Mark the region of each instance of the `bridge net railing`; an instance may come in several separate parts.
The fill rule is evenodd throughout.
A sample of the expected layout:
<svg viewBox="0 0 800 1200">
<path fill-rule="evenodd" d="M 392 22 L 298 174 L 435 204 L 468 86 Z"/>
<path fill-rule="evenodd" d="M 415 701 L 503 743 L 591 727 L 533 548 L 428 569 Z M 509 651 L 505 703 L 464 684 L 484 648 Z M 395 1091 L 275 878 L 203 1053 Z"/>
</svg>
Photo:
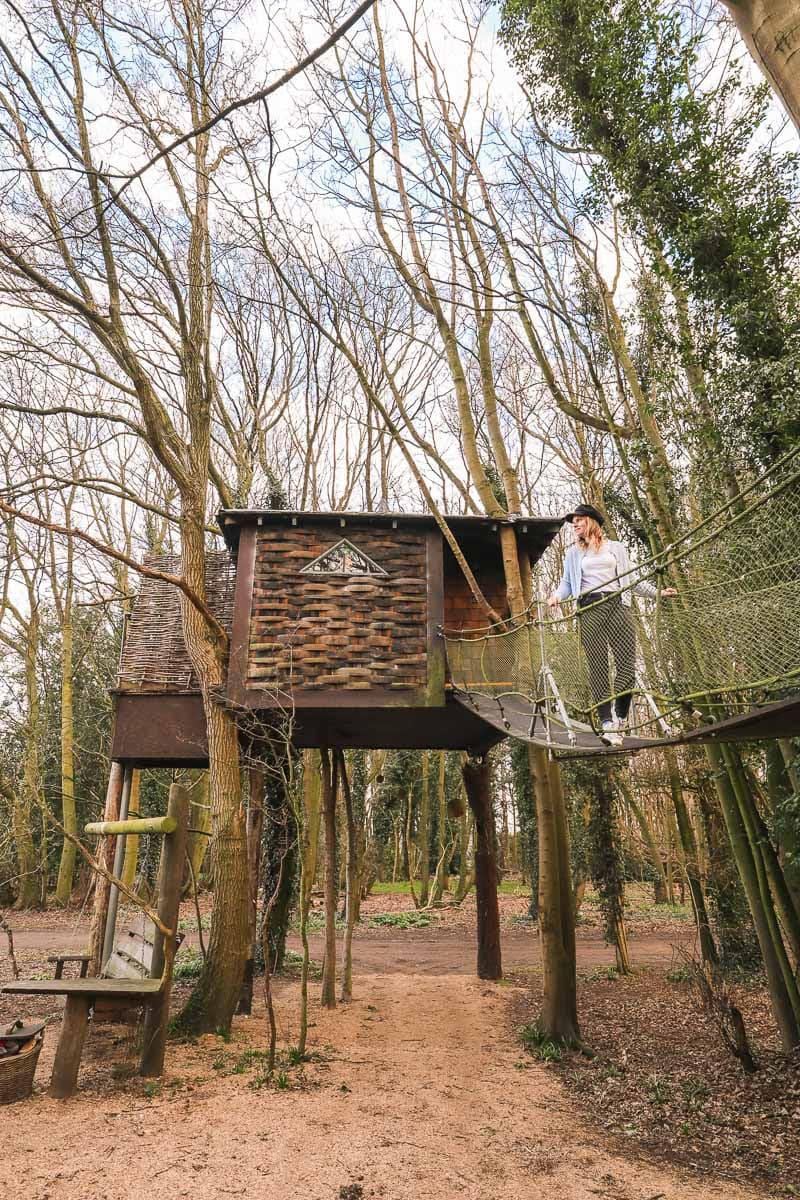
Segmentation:
<svg viewBox="0 0 800 1200">
<path fill-rule="evenodd" d="M 613 704 L 629 687 L 632 658 L 633 684 L 629 727 L 634 734 L 655 736 L 715 720 L 800 691 L 800 453 L 795 453 L 665 550 L 614 582 L 615 593 L 578 611 L 573 600 L 551 611 L 544 601 L 558 583 L 563 546 L 554 545 L 537 568 L 537 590 L 540 597 L 521 618 L 481 629 L 444 633 L 451 679 L 459 690 L 497 696 L 520 694 L 558 721 L 563 717 L 599 728 L 602 702 Z M 662 594 L 669 586 L 678 590 L 674 598 Z M 624 669 L 615 671 L 615 649 Z"/>
</svg>

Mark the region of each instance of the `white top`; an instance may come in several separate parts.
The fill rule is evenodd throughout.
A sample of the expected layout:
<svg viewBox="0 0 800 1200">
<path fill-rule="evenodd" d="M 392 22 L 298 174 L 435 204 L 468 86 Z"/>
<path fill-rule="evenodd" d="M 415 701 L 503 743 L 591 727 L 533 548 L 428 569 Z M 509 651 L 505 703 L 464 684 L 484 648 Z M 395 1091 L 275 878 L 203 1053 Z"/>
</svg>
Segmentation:
<svg viewBox="0 0 800 1200">
<path fill-rule="evenodd" d="M 619 570 L 616 557 L 604 539 L 598 551 L 588 548 L 583 552 L 581 560 L 581 593 L 585 593 L 614 590 L 611 585 L 616 578 Z"/>
<path fill-rule="evenodd" d="M 628 607 L 631 603 L 631 594 L 635 593 L 651 599 L 657 597 L 657 589 L 631 565 L 627 549 L 623 543 L 610 539 L 604 539 L 603 548 L 608 550 L 614 555 L 616 562 L 615 576 L 619 576 L 613 585 L 613 591 L 620 591 L 622 603 Z M 580 595 L 583 590 L 582 579 L 583 550 L 575 543 L 568 549 L 565 557 L 563 577 L 555 594 L 560 601 Z"/>
</svg>

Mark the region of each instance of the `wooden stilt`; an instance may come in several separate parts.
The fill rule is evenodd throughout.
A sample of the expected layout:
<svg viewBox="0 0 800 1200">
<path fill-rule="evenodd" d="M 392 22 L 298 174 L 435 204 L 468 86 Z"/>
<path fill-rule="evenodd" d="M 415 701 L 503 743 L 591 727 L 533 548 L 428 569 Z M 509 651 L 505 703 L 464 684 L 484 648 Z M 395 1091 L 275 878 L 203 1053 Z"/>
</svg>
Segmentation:
<svg viewBox="0 0 800 1200">
<path fill-rule="evenodd" d="M 462 775 L 468 800 L 475 819 L 476 839 L 475 868 L 478 948 L 477 961 L 477 973 L 480 978 L 494 980 L 502 977 L 498 890 L 499 880 L 496 859 L 496 845 L 495 822 L 491 793 L 489 760 L 478 761 L 467 760 L 462 767 Z"/>
<path fill-rule="evenodd" d="M 102 953 L 110 890 L 110 884 L 106 876 L 98 875 L 96 879 L 94 904 L 87 953 L 91 956 L 90 975 L 95 976 L 100 974 Z M 104 820 L 113 821 L 118 819 L 122 792 L 124 772 L 122 763 L 113 762 L 111 766 L 104 810 Z M 100 864 L 111 872 L 114 857 L 115 837 L 105 836 L 99 845 L 97 857 Z"/>
<path fill-rule="evenodd" d="M 173 783 L 170 789 L 167 815 L 176 821 L 175 832 L 164 836 L 158 879 L 158 917 L 169 929 L 177 931 L 177 926 L 188 833 L 189 794 L 184 787 Z M 168 941 L 160 931 L 155 931 L 151 975 L 155 978 L 163 976 L 165 980 L 164 987 L 158 997 L 145 1012 L 143 1048 L 139 1072 L 146 1076 L 162 1075 L 169 1013 L 173 961 L 176 947 L 174 935 Z"/>
<path fill-rule="evenodd" d="M 101 967 L 108 961 L 113 951 L 120 889 L 115 884 L 111 884 L 109 890 L 108 904 L 104 931 Z M 119 821 L 125 822 L 128 815 L 133 768 L 127 763 L 124 768 L 122 793 L 119 808 Z M 118 879 L 122 874 L 125 852 L 125 837 L 116 835 L 113 864 L 113 873 Z"/>
<path fill-rule="evenodd" d="M 256 951 L 258 896 L 264 809 L 264 772 L 252 766 L 249 771 L 250 800 L 247 817 L 247 843 L 249 886 L 249 909 L 248 913 L 250 942 L 250 955 L 245 965 L 245 970 L 237 1010 L 241 1014 L 251 1014 Z"/>
<path fill-rule="evenodd" d="M 49 1095 L 54 1098 L 68 1098 L 76 1092 L 78 1073 L 88 1022 L 89 1011 L 92 997 L 87 995 L 68 995 L 52 1072 Z"/>
</svg>

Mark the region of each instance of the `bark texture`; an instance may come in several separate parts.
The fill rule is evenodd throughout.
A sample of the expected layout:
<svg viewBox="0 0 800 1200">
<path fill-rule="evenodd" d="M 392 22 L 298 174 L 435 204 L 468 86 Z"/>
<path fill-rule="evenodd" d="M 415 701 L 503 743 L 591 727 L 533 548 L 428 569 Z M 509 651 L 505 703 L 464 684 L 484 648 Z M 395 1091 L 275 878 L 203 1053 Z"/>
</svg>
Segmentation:
<svg viewBox="0 0 800 1200">
<path fill-rule="evenodd" d="M 568 834 L 564 801 L 558 764 L 549 761 L 545 749 L 529 746 L 529 760 L 534 781 L 539 835 L 539 922 L 543 968 L 543 999 L 539 1024 L 543 1033 L 569 1044 L 580 1042 L 577 1011 L 576 952 Z"/>
<path fill-rule="evenodd" d="M 723 0 L 750 53 L 769 81 L 800 133 L 800 8 L 795 0 Z"/>
<path fill-rule="evenodd" d="M 328 750 L 324 748 L 321 752 L 322 784 L 322 802 L 325 843 L 325 955 L 322 981 L 321 1002 L 324 1007 L 336 1008 L 336 934 L 335 923 L 337 903 L 337 841 L 336 820 L 337 774 Z"/>
<path fill-rule="evenodd" d="M 489 757 L 479 760 L 468 760 L 463 764 L 462 772 L 466 793 L 474 816 L 476 833 L 475 862 L 475 875 L 477 910 L 477 975 L 483 979 L 498 979 L 502 977 L 499 911 L 497 890 L 499 881 L 497 863 L 494 813 L 490 786 L 491 774 Z"/>
</svg>

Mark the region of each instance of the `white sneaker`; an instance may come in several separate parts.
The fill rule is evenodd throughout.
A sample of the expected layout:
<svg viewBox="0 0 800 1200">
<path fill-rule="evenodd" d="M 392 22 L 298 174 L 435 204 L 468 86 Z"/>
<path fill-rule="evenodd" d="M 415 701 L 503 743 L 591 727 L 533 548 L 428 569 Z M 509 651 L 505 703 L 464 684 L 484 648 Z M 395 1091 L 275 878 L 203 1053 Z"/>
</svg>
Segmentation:
<svg viewBox="0 0 800 1200">
<path fill-rule="evenodd" d="M 600 737 L 602 741 L 609 745 L 620 746 L 623 744 L 623 737 L 618 729 L 616 720 L 612 719 L 603 722 Z"/>
</svg>

